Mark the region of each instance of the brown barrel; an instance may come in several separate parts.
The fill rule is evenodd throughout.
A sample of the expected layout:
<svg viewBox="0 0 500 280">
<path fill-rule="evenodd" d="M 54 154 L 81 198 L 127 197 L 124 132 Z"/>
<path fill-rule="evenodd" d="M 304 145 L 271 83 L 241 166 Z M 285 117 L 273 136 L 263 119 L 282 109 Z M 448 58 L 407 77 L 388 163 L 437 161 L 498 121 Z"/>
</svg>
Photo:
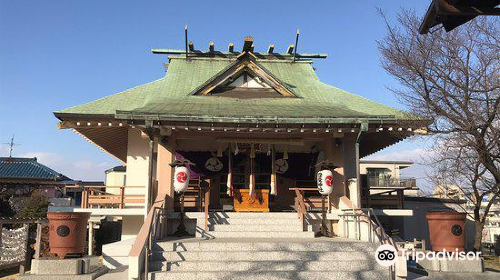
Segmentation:
<svg viewBox="0 0 500 280">
<path fill-rule="evenodd" d="M 64 258 L 68 255 L 75 255 L 82 256 L 84 253 L 88 220 L 90 216 L 90 213 L 78 212 L 49 212 L 47 215 L 49 222 L 49 241 L 50 253 L 55 254 L 60 258 Z"/>
<path fill-rule="evenodd" d="M 429 227 L 430 242 L 432 246 L 432 251 L 442 251 L 443 249 L 450 252 L 454 252 L 456 248 L 460 252 L 464 250 L 465 242 L 465 221 L 466 215 L 465 213 L 449 212 L 439 212 L 427 212 L 426 217 Z"/>
</svg>

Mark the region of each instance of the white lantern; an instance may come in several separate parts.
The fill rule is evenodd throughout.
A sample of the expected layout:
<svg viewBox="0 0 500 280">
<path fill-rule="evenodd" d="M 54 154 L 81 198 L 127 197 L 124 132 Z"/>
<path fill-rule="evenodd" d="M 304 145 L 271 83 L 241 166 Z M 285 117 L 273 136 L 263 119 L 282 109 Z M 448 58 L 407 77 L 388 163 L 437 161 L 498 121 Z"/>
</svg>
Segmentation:
<svg viewBox="0 0 500 280">
<path fill-rule="evenodd" d="M 174 180 L 174 189 L 177 193 L 186 191 L 188 187 L 189 181 L 189 170 L 187 167 L 183 166 L 177 166 L 175 167 Z"/>
<path fill-rule="evenodd" d="M 322 170 L 317 173 L 317 184 L 318 190 L 321 195 L 329 195 L 333 190 L 333 174 L 331 170 Z"/>
</svg>

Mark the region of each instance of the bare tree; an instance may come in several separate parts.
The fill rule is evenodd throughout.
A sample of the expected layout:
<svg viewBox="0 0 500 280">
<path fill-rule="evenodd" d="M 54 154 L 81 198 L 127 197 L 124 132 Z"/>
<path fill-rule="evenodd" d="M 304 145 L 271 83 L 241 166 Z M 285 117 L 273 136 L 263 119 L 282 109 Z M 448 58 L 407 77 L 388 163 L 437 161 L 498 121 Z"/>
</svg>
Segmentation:
<svg viewBox="0 0 500 280">
<path fill-rule="evenodd" d="M 402 86 L 391 89 L 410 110 L 428 123 L 427 132 L 435 138 L 435 163 L 438 168 L 437 178 L 447 175 L 467 194 L 474 206 L 473 216 L 476 226 L 475 249 L 479 250 L 481 246 L 481 234 L 491 203 L 481 212 L 481 201 L 486 197 L 493 202 L 500 194 L 500 119 L 499 115 L 500 99 L 500 27 L 500 21 L 495 18 L 478 18 L 457 29 L 445 34 L 443 29 L 427 35 L 420 35 L 418 31 L 420 20 L 414 11 L 403 10 L 398 16 L 398 23 L 395 27 L 388 23 L 387 18 L 382 14 L 387 26 L 388 34 L 379 42 L 379 49 L 382 55 L 381 61 L 384 69 L 398 80 Z"/>
</svg>

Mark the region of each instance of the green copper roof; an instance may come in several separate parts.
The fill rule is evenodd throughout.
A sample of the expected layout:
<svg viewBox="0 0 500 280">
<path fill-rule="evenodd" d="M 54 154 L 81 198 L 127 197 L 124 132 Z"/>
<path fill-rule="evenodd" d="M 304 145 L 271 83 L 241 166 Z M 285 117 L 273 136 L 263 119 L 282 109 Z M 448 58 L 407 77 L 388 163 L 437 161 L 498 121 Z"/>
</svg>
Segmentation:
<svg viewBox="0 0 500 280">
<path fill-rule="evenodd" d="M 297 98 L 277 98 L 243 99 L 229 97 L 198 95 L 189 94 L 223 70 L 234 61 L 234 59 L 212 58 L 199 58 L 188 60 L 178 57 L 171 59 L 166 76 L 161 79 L 106 97 L 84 104 L 58 111 L 56 115 L 60 117 L 69 114 L 88 115 L 114 115 L 118 112 L 120 117 L 155 116 L 161 118 L 176 118 L 183 117 L 191 119 L 205 120 L 216 117 L 231 119 L 281 118 L 290 120 L 333 119 L 344 118 L 355 119 L 359 118 L 400 120 L 409 118 L 407 113 L 347 92 L 329 85 L 320 82 L 310 63 L 302 62 L 292 63 L 288 60 L 281 61 L 273 60 L 258 60 L 259 65 L 274 76 L 294 92 Z"/>
</svg>

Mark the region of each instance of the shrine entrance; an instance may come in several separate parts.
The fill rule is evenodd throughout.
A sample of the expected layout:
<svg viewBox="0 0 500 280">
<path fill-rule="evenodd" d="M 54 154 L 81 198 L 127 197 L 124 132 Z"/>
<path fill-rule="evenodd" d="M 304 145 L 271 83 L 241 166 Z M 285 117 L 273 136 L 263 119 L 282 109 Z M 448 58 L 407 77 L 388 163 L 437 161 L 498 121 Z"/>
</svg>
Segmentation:
<svg viewBox="0 0 500 280">
<path fill-rule="evenodd" d="M 270 199 L 271 183 L 272 169 L 270 156 L 264 153 L 257 153 L 253 159 L 250 153 L 243 153 L 243 159 L 233 166 L 232 174 L 233 200 L 234 211 L 241 212 L 270 212 Z M 254 194 L 251 193 L 251 184 L 254 183 Z"/>
<path fill-rule="evenodd" d="M 210 181 L 210 198 L 209 207 L 211 211 L 242 212 L 271 212 L 294 211 L 297 193 L 290 188 L 301 187 L 316 187 L 315 178 L 316 166 L 321 149 L 318 148 L 318 142 L 290 139 L 282 139 L 256 138 L 252 139 L 232 138 L 202 139 L 195 137 L 178 142 L 176 157 L 187 159 L 193 163 L 190 174 L 194 186 L 197 178 Z M 192 198 L 186 193 L 185 206 L 187 201 L 191 200 L 199 202 L 186 211 L 197 211 L 202 208 L 204 199 L 200 199 L 200 191 L 194 188 Z M 318 195 L 316 190 L 313 195 Z"/>
</svg>

